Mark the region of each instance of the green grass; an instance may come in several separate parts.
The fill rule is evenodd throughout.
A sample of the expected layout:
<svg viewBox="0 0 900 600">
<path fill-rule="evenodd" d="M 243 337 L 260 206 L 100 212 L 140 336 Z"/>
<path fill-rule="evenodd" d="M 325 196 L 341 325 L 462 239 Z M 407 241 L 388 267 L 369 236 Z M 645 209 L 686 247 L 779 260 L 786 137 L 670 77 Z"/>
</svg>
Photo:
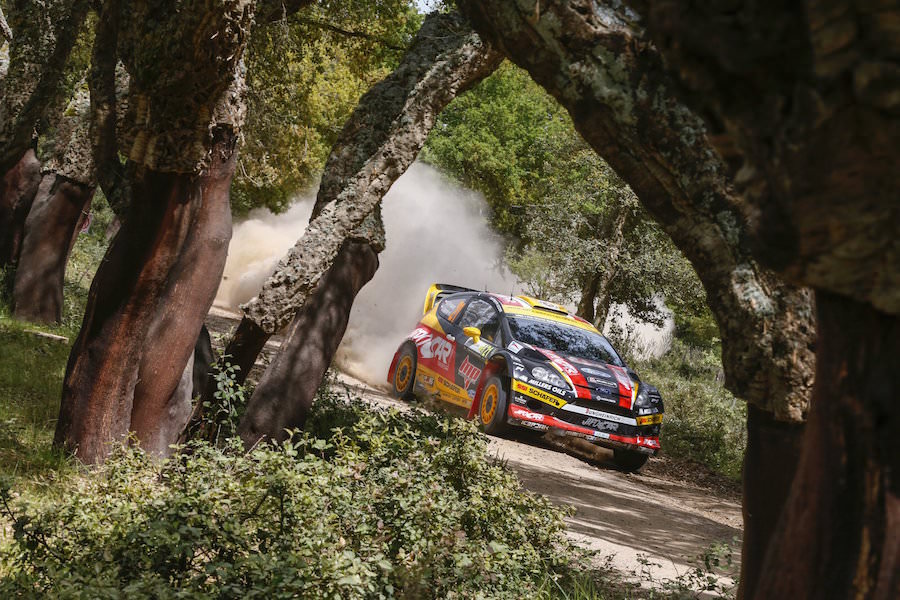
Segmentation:
<svg viewBox="0 0 900 600">
<path fill-rule="evenodd" d="M 0 314 L 0 346 L 2 353 L 0 360 L 0 477 L 29 477 L 46 474 L 62 466 L 66 460 L 51 448 L 51 444 L 60 402 L 62 381 L 71 342 L 58 341 L 38 336 L 33 332 L 51 329 L 18 322 Z M 60 332 L 61 328 L 52 328 L 53 333 Z"/>
<path fill-rule="evenodd" d="M 23 322 L 11 318 L 7 297 L 0 297 L 0 477 L 11 477 L 32 480 L 67 467 L 71 463 L 51 447 L 60 402 L 63 377 L 69 352 L 80 327 L 89 292 L 89 286 L 106 250 L 105 229 L 113 216 L 104 199 L 98 192 L 93 204 L 94 219 L 89 233 L 79 235 L 70 255 L 66 273 L 62 322 L 54 327 Z M 40 332 L 65 337 L 69 341 L 59 341 L 40 336 Z M 10 285 L 3 273 L 0 289 L 8 292 Z"/>
</svg>

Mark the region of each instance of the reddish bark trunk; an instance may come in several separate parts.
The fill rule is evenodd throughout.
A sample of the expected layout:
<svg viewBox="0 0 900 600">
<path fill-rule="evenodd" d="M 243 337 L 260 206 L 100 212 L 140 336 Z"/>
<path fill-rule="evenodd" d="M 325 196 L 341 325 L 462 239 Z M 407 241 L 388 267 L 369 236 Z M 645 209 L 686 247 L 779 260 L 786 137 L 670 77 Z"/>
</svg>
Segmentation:
<svg viewBox="0 0 900 600">
<path fill-rule="evenodd" d="M 38 322 L 49 323 L 59 322 L 62 318 L 64 277 L 68 257 L 93 196 L 95 187 L 70 180 L 54 172 L 44 174 L 35 200 L 26 220 L 24 238 L 17 267 L 13 292 L 14 314 L 17 318 Z"/>
<path fill-rule="evenodd" d="M 867 304 L 821 291 L 816 294 L 818 321 L 817 363 L 812 405 L 796 477 L 772 543 L 753 599 L 790 598 L 799 600 L 825 598 L 857 598 L 888 599 L 900 597 L 900 447 L 900 407 L 897 400 L 900 395 L 900 318 L 879 312 Z"/>
<path fill-rule="evenodd" d="M 221 276 L 230 235 L 229 187 L 235 164 L 234 135 L 230 129 L 221 129 L 214 144 L 211 165 L 202 175 L 160 172 L 142 166 L 136 170 L 130 212 L 109 249 L 92 284 L 84 321 L 67 366 L 55 443 L 75 452 L 83 462 L 101 462 L 108 452 L 107 445 L 126 436 L 130 427 L 155 450 L 163 443 L 156 430 L 166 418 L 167 403 L 180 380 Z"/>
<path fill-rule="evenodd" d="M 369 244 L 350 241 L 344 244 L 332 267 L 321 280 L 313 294 L 292 322 L 280 352 L 268 369 L 254 392 L 238 432 L 246 445 L 251 446 L 262 438 L 285 439 L 287 429 L 302 427 L 318 388 L 328 368 L 346 329 L 354 299 L 363 286 L 372 278 L 378 267 L 377 251 Z"/>
<path fill-rule="evenodd" d="M 757 586 L 763 565 L 767 544 L 774 534 L 783 508 L 787 499 L 800 456 L 803 438 L 804 424 L 788 423 L 775 420 L 772 414 L 748 404 L 747 432 L 748 438 L 744 459 L 743 478 L 743 520 L 744 524 L 739 597 L 752 598 Z"/>
<path fill-rule="evenodd" d="M 24 232 L 25 222 L 41 181 L 41 165 L 33 149 L 28 149 L 15 166 L 4 175 L 0 200 L 0 268 L 17 263 Z"/>
<path fill-rule="evenodd" d="M 180 248 L 169 275 L 170 283 L 159 298 L 160 307 L 144 341 L 145 347 L 139 369 L 130 426 L 145 450 L 161 455 L 169 454 L 169 445 L 176 442 L 191 413 L 190 394 L 174 394 L 191 355 L 222 278 L 232 228 L 229 191 L 236 164 L 237 153 L 233 151 L 233 139 L 221 142 L 228 152 L 214 147 L 213 155 L 218 159 L 193 189 L 178 191 L 189 197 L 188 203 L 197 203 L 190 218 L 191 229 Z"/>
</svg>

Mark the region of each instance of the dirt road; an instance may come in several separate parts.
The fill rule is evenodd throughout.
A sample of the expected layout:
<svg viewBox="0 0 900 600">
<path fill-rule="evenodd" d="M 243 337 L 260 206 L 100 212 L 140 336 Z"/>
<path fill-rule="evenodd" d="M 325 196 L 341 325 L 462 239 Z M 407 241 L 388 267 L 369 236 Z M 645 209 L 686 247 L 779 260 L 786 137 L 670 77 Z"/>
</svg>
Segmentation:
<svg viewBox="0 0 900 600">
<path fill-rule="evenodd" d="M 574 508 L 576 513 L 567 520 L 571 537 L 585 547 L 610 556 L 612 566 L 626 574 L 642 571 L 641 556 L 653 564 L 651 574 L 657 580 L 673 579 L 688 571 L 709 546 L 718 542 L 728 542 L 738 549 L 741 535 L 741 514 L 740 499 L 732 486 L 711 484 L 709 476 L 693 482 L 673 474 L 673 468 L 663 459 L 652 459 L 639 474 L 625 474 L 612 465 L 612 452 L 587 444 L 572 444 L 572 440 L 543 439 L 526 433 L 508 438 L 489 437 L 489 448 L 502 460 L 515 470 L 527 489 L 545 495 L 556 504 Z M 376 405 L 405 408 L 405 404 L 346 374 L 340 374 L 339 380 L 352 395 L 357 395 Z M 739 557 L 736 552 L 732 573 L 739 571 Z"/>
<path fill-rule="evenodd" d="M 674 579 L 688 570 L 711 544 L 722 542 L 731 543 L 738 549 L 742 531 L 740 499 L 734 486 L 724 485 L 714 477 L 663 458 L 654 458 L 637 474 L 624 474 L 611 464 L 612 452 L 568 439 L 537 437 L 526 434 L 508 438 L 488 438 L 491 450 L 516 471 L 526 489 L 546 495 L 555 504 L 575 508 L 575 513 L 568 520 L 571 537 L 582 545 L 611 557 L 611 565 L 625 574 L 642 571 L 641 556 L 653 563 L 652 576 L 657 580 Z M 339 381 L 350 393 L 376 405 L 405 409 L 407 405 L 389 397 L 384 392 L 346 374 L 340 374 Z M 212 331 L 227 332 L 234 316 L 218 310 L 207 322 Z M 733 573 L 738 572 L 739 555 L 736 551 Z M 270 342 L 269 353 L 277 348 L 277 341 Z"/>
</svg>

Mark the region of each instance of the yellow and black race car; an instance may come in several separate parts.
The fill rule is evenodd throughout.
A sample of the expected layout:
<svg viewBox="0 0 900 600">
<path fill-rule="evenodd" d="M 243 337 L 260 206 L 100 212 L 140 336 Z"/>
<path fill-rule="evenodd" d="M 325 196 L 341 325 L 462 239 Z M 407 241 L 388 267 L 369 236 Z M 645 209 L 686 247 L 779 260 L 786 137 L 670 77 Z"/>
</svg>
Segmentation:
<svg viewBox="0 0 900 600">
<path fill-rule="evenodd" d="M 387 375 L 396 396 L 409 399 L 420 389 L 447 402 L 469 409 L 469 419 L 478 416 L 489 434 L 498 434 L 510 425 L 582 437 L 596 444 L 612 448 L 618 467 L 634 472 L 659 450 L 659 435 L 663 414 L 663 402 L 657 389 L 641 381 L 591 323 L 569 313 L 563 306 L 524 296 L 511 297 L 444 284 L 433 284 L 426 295 L 423 319 L 397 350 Z"/>
</svg>

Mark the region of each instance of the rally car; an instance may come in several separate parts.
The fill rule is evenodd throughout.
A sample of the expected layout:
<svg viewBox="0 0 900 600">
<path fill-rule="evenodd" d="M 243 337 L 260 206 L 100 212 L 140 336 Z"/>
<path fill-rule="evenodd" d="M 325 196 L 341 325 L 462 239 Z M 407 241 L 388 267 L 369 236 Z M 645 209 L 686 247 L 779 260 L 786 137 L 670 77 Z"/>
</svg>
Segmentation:
<svg viewBox="0 0 900 600">
<path fill-rule="evenodd" d="M 664 405 L 657 389 L 641 381 L 606 340 L 590 323 L 574 315 L 560 305 L 525 296 L 507 296 L 443 284 L 433 284 L 426 295 L 423 318 L 398 349 L 389 368 L 388 380 L 396 397 L 410 399 L 420 391 L 469 410 L 469 419 L 478 416 L 488 434 L 499 434 L 511 425 L 539 431 L 578 436 L 614 450 L 614 462 L 625 471 L 635 471 L 660 449 L 659 437 Z"/>
</svg>

